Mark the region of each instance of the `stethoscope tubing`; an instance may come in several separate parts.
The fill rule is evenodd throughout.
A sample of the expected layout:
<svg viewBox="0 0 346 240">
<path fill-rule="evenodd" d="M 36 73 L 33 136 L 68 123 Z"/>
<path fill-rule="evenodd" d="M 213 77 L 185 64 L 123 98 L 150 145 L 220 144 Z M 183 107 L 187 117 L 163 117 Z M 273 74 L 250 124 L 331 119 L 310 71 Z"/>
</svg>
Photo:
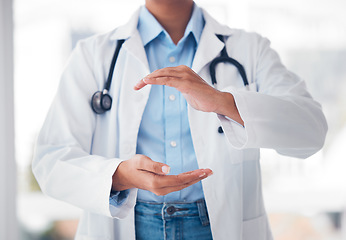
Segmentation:
<svg viewBox="0 0 346 240">
<path fill-rule="evenodd" d="M 107 92 L 109 91 L 111 84 L 113 76 L 115 66 L 120 50 L 122 46 L 122 44 L 126 41 L 123 39 L 121 39 L 117 41 L 117 45 L 111 62 L 110 69 L 108 75 L 107 80 L 105 84 L 104 90 L 107 90 Z"/>
<path fill-rule="evenodd" d="M 248 88 L 249 84 L 244 67 L 236 60 L 228 56 L 225 43 L 222 35 L 217 35 L 220 41 L 224 42 L 224 47 L 221 52 L 221 56 L 216 58 L 212 60 L 209 67 L 212 84 L 215 88 L 217 83 L 216 76 L 216 68 L 217 64 L 222 63 L 230 63 L 236 67 L 243 81 L 245 87 Z M 112 59 L 108 75 L 103 91 L 98 95 L 101 100 L 104 95 L 110 98 L 110 102 L 112 97 L 108 94 L 111 84 L 115 67 L 120 50 L 122 46 L 126 39 L 121 39 L 117 41 L 117 45 Z M 99 113 L 93 108 L 94 104 L 96 108 L 100 108 L 102 113 L 109 110 L 111 108 L 103 109 L 102 103 L 100 107 L 100 101 L 96 101 L 94 93 L 92 100 L 92 106 L 95 113 Z"/>
<path fill-rule="evenodd" d="M 240 74 L 243 81 L 244 86 L 247 87 L 248 87 L 249 83 L 247 78 L 245 70 L 242 64 L 241 64 L 236 60 L 233 58 L 229 57 L 228 53 L 227 55 L 226 43 L 225 43 L 223 35 L 218 35 L 220 34 L 216 35 L 220 41 L 222 41 L 224 43 L 224 47 L 221 52 L 221 56 L 214 59 L 212 61 L 209 67 L 212 83 L 215 87 L 217 83 L 216 78 L 216 68 L 217 64 L 222 63 L 229 63 L 235 66 Z"/>
<path fill-rule="evenodd" d="M 242 78 L 244 86 L 248 86 L 249 85 L 244 67 L 236 60 L 227 56 L 221 56 L 216 58 L 210 63 L 210 65 L 209 67 L 212 83 L 214 85 L 217 83 L 216 78 L 216 65 L 220 63 L 229 63 L 235 66 L 237 69 Z"/>
</svg>

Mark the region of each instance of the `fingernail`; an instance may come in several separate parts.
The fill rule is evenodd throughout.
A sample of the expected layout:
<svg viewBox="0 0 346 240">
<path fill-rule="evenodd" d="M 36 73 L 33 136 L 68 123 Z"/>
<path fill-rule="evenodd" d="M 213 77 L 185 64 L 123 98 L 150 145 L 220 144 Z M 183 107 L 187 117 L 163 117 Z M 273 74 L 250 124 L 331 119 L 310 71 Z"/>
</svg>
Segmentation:
<svg viewBox="0 0 346 240">
<path fill-rule="evenodd" d="M 208 177 L 214 174 L 212 173 L 214 172 L 210 172 L 208 175 Z"/>
<path fill-rule="evenodd" d="M 166 166 L 162 166 L 162 172 L 166 174 L 168 174 L 170 170 L 170 167 Z"/>
<path fill-rule="evenodd" d="M 207 173 L 201 173 L 203 174 L 199 175 L 200 178 L 204 177 L 206 174 Z"/>
</svg>

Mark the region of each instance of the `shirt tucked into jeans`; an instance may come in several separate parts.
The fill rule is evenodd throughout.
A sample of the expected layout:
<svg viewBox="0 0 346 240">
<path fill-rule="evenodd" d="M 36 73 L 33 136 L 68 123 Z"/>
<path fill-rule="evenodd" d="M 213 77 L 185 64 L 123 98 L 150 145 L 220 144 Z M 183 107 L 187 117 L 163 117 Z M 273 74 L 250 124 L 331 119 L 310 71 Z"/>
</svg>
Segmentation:
<svg viewBox="0 0 346 240">
<path fill-rule="evenodd" d="M 162 162 L 168 164 L 171 168 L 170 174 L 174 175 L 193 170 L 198 169 L 198 166 L 193 146 L 188 119 L 187 110 L 187 102 L 180 92 L 174 88 L 168 86 L 152 85 L 148 101 L 144 111 L 139 131 L 137 143 L 137 154 L 142 154 L 150 157 L 153 161 Z M 204 25 L 204 21 L 201 9 L 195 6 L 193 12 L 182 39 L 175 45 L 169 35 L 151 13 L 144 7 L 141 8 L 138 25 L 138 29 L 142 39 L 151 72 L 166 67 L 172 67 L 180 65 L 185 65 L 191 68 L 194 57 Z M 192 202 L 204 198 L 201 184 L 200 182 L 185 189 L 162 196 L 158 196 L 148 191 L 142 190 L 138 191 L 138 200 L 157 202 Z"/>
<path fill-rule="evenodd" d="M 174 175 L 193 170 L 198 169 L 198 164 L 196 158 L 191 136 L 187 110 L 187 102 L 180 92 L 170 86 L 152 85 L 148 101 L 140 125 L 138 136 L 136 153 L 146 155 L 154 161 L 165 163 L 171 167 L 170 174 Z M 139 189 L 135 211 L 136 239 L 212 239 L 208 216 L 201 181 L 180 191 L 170 193 L 164 196 L 158 196 L 148 191 Z M 191 67 L 194 57 L 204 26 L 204 19 L 201 9 L 194 5 L 192 15 L 181 40 L 175 45 L 170 36 L 150 12 L 144 7 L 140 10 L 138 28 L 146 53 L 151 72 L 162 68 L 183 65 Z M 110 198 L 111 204 L 118 204 L 121 199 L 119 193 Z"/>
</svg>

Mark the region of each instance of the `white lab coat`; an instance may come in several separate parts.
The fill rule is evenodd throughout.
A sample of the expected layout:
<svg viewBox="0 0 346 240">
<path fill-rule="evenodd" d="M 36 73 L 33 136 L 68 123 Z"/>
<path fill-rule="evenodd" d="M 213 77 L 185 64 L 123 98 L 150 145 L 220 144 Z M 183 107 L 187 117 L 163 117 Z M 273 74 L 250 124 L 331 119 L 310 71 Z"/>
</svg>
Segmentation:
<svg viewBox="0 0 346 240">
<path fill-rule="evenodd" d="M 202 182 L 210 220 L 214 240 L 242 239 L 247 240 L 266 240 L 272 238 L 263 202 L 261 187 L 261 176 L 259 160 L 259 148 L 271 148 L 284 155 L 305 158 L 319 150 L 323 145 L 327 127 L 320 105 L 313 100 L 307 91 L 304 82 L 282 65 L 277 55 L 270 47 L 269 41 L 256 34 L 232 29 L 219 24 L 204 11 L 206 23 L 195 57 L 192 69 L 210 84 L 209 64 L 221 51 L 224 45 L 215 34 L 227 36 L 227 50 L 230 55 L 244 65 L 250 83 L 250 90 L 246 90 L 236 68 L 228 64 L 220 64 L 217 70 L 218 89 L 232 93 L 245 124 L 244 128 L 217 114 L 201 112 L 189 107 L 188 111 L 192 137 L 198 163 L 200 168 L 211 168 L 215 174 Z M 44 193 L 53 197 L 82 208 L 84 212 L 80 220 L 76 239 L 95 240 L 104 240 L 117 239 L 128 240 L 135 239 L 134 212 L 137 190 L 132 188 L 125 203 L 119 209 L 109 205 L 109 195 L 112 183 L 112 176 L 120 162 L 135 156 L 137 135 L 142 116 L 150 91 L 150 85 L 139 91 L 133 91 L 133 86 L 142 78 L 150 73 L 146 56 L 137 28 L 138 10 L 127 24 L 107 34 L 100 35 L 81 41 L 72 54 L 62 76 L 58 92 L 39 136 L 33 162 L 33 171 Z M 122 48 L 116 66 L 110 93 L 113 98 L 112 110 L 102 115 L 94 114 L 90 105 L 90 99 L 94 92 L 103 89 L 116 43 L 117 39 L 127 39 Z M 222 124 L 225 134 L 220 134 L 217 130 Z"/>
</svg>

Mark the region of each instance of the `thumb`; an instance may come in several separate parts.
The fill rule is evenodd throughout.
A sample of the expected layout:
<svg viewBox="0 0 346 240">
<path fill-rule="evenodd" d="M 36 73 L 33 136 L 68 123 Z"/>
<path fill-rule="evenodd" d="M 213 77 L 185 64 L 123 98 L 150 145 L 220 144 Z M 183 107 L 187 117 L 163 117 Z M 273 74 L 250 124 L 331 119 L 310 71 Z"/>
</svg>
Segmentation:
<svg viewBox="0 0 346 240">
<path fill-rule="evenodd" d="M 146 156 L 145 156 L 141 155 L 143 156 L 140 158 L 138 169 L 141 170 L 156 173 L 154 174 L 164 175 L 168 174 L 170 171 L 170 167 L 166 164 L 158 162 L 153 161 L 153 160 Z"/>
</svg>

